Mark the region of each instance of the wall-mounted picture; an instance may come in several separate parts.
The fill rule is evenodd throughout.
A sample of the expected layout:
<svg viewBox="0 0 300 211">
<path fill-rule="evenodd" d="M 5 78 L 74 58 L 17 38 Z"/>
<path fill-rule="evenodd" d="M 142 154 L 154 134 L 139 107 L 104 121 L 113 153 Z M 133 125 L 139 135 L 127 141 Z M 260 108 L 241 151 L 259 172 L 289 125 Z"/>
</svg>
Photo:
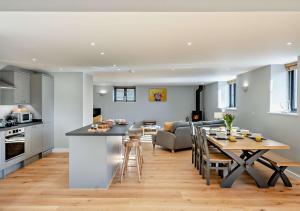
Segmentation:
<svg viewBox="0 0 300 211">
<path fill-rule="evenodd" d="M 166 102 L 167 100 L 167 89 L 165 88 L 153 88 L 149 89 L 149 101 L 152 102 Z"/>
</svg>

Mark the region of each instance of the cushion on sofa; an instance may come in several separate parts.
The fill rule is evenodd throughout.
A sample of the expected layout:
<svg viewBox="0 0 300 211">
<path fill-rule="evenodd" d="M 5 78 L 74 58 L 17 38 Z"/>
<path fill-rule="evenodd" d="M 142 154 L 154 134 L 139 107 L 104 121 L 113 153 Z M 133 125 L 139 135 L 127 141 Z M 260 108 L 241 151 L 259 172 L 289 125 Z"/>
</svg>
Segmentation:
<svg viewBox="0 0 300 211">
<path fill-rule="evenodd" d="M 194 126 L 196 127 L 203 126 L 203 125 L 202 121 L 197 121 L 199 122 L 193 122 Z"/>
<path fill-rule="evenodd" d="M 203 126 L 215 125 L 224 124 L 224 120 L 214 120 L 210 121 L 202 121 Z"/>
<path fill-rule="evenodd" d="M 173 122 L 165 122 L 164 125 L 164 131 L 172 132 L 173 130 Z"/>
<path fill-rule="evenodd" d="M 173 127 L 171 132 L 174 133 L 178 127 L 189 127 L 189 122 L 181 121 L 175 121 L 177 122 L 173 122 Z"/>
</svg>

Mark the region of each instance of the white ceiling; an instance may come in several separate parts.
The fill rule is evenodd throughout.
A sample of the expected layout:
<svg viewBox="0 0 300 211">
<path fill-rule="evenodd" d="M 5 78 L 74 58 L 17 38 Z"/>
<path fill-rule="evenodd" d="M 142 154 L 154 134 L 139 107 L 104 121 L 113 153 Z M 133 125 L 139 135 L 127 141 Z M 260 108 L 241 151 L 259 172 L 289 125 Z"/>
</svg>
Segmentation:
<svg viewBox="0 0 300 211">
<path fill-rule="evenodd" d="M 196 84 L 231 79 L 238 74 L 263 65 L 285 63 L 295 60 L 300 53 L 300 12 L 208 12 L 190 13 L 146 12 L 142 13 L 118 12 L 93 13 L 88 12 L 0 12 L 0 62 L 24 67 L 56 72 L 63 71 L 81 71 L 93 74 L 95 84 Z M 293 46 L 287 46 L 286 42 L 293 42 Z M 91 41 L 96 43 L 95 47 L 90 46 Z M 188 46 L 187 42 L 192 42 L 192 46 Z M 32 58 L 36 58 L 36 62 L 32 62 Z M 134 73 L 128 71 L 133 69 Z M 114 63 L 118 67 L 113 67 Z M 105 54 L 101 55 L 102 50 Z"/>
<path fill-rule="evenodd" d="M 118 12 L 123 11 L 127 12 L 132 11 L 147 12 L 145 11 L 158 12 L 182 12 L 186 11 L 205 12 L 216 12 L 249 11 L 300 11 L 300 4 L 299 0 L 150 0 L 76 0 L 21 0 L 0 0 L 0 11 L 96 11 L 101 12 L 106 11 L 114 11 Z"/>
</svg>

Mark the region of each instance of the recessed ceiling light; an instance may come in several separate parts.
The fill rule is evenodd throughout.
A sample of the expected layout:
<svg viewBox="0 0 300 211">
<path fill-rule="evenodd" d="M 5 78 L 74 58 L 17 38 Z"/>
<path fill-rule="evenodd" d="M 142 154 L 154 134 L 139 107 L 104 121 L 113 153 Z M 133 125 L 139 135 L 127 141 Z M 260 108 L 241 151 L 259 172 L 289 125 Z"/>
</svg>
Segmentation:
<svg viewBox="0 0 300 211">
<path fill-rule="evenodd" d="M 289 46 L 293 45 L 293 43 L 291 42 L 287 42 L 286 45 Z"/>
<path fill-rule="evenodd" d="M 91 46 L 95 46 L 97 44 L 95 42 L 91 42 L 90 44 Z"/>
<path fill-rule="evenodd" d="M 102 55 L 106 54 L 102 51 L 99 53 Z"/>
<path fill-rule="evenodd" d="M 187 45 L 190 46 L 192 45 L 192 42 L 187 42 Z"/>
<path fill-rule="evenodd" d="M 38 60 L 36 58 L 32 58 L 32 61 L 35 62 Z"/>
</svg>

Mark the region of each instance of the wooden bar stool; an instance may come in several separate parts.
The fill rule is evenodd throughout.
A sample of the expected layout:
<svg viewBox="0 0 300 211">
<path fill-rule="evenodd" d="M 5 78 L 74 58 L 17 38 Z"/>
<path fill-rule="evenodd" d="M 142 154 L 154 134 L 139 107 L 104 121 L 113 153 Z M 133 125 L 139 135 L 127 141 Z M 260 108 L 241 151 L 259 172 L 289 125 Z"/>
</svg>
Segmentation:
<svg viewBox="0 0 300 211">
<path fill-rule="evenodd" d="M 132 135 L 126 141 L 125 139 L 123 143 L 124 147 L 124 157 L 121 172 L 121 182 L 123 181 L 123 177 L 128 168 L 128 164 L 130 159 L 130 153 L 132 149 L 135 150 L 135 154 L 134 159 L 136 161 L 136 165 L 138 177 L 138 182 L 141 182 L 142 166 L 143 162 L 142 147 L 140 139 L 140 136 L 136 135 Z"/>
</svg>

